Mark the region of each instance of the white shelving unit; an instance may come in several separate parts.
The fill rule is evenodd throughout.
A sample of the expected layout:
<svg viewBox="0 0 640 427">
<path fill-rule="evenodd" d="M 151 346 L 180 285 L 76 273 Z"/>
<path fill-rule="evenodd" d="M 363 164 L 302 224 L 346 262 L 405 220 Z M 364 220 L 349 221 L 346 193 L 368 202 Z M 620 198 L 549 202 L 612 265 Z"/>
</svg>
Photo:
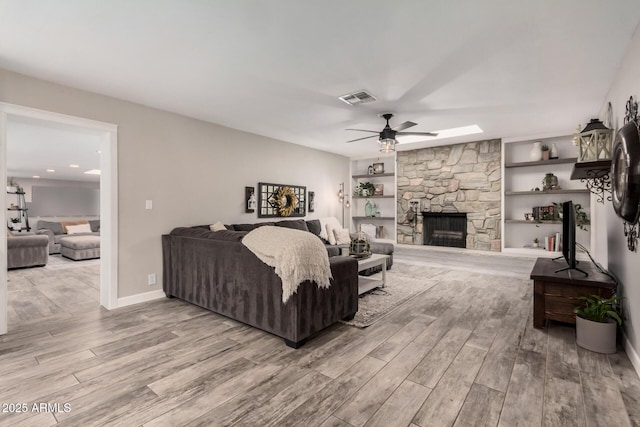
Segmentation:
<svg viewBox="0 0 640 427">
<path fill-rule="evenodd" d="M 561 256 L 561 252 L 551 252 L 543 249 L 545 237 L 562 231 L 562 221 L 544 221 L 540 223 L 525 220 L 525 213 L 530 213 L 535 206 L 547 206 L 569 200 L 581 205 L 590 219 L 590 193 L 580 181 L 570 179 L 578 149 L 571 143 L 572 136 L 554 136 L 552 137 L 503 140 L 503 145 L 502 244 L 502 251 L 539 257 L 554 257 Z M 529 154 L 536 140 L 548 145 L 555 144 L 558 150 L 558 159 L 530 161 Z M 536 188 L 543 189 L 542 181 L 546 173 L 553 173 L 558 179 L 559 190 L 547 191 L 531 191 Z M 588 231 L 577 229 L 576 240 L 589 250 L 591 242 L 591 224 Z M 540 248 L 532 248 L 533 240 L 537 237 L 540 241 Z"/>
<path fill-rule="evenodd" d="M 396 239 L 396 158 L 393 154 L 374 158 L 352 159 L 351 164 L 351 181 L 349 191 L 351 206 L 350 210 L 351 216 L 350 227 L 351 231 L 357 231 L 361 224 L 373 224 L 377 226 L 383 226 L 383 235 L 376 240 L 384 242 L 395 243 Z M 353 195 L 354 191 L 361 182 L 369 181 L 375 185 L 379 184 L 383 185 L 383 194 L 366 197 Z M 377 204 L 380 212 L 380 217 L 365 217 L 365 206 L 368 199 L 371 204 Z M 375 163 L 384 163 L 384 173 L 370 175 L 367 168 Z"/>
</svg>

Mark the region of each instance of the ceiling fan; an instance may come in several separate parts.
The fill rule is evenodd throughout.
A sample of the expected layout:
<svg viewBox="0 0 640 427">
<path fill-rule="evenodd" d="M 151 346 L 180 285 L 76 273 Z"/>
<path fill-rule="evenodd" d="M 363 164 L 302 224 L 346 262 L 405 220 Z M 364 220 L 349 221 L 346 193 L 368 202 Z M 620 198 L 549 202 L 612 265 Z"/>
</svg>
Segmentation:
<svg viewBox="0 0 640 427">
<path fill-rule="evenodd" d="M 397 143 L 396 136 L 399 135 L 407 135 L 430 136 L 434 137 L 438 135 L 437 133 L 429 132 L 403 132 L 403 130 L 417 125 L 416 123 L 410 121 L 406 121 L 392 128 L 389 126 L 389 121 L 394 115 L 390 113 L 387 113 L 379 115 L 386 120 L 386 125 L 380 132 L 371 130 L 355 129 L 345 129 L 356 131 L 368 132 L 378 134 L 346 141 L 348 143 L 362 140 L 379 136 L 380 151 L 387 152 L 394 151 Z"/>
</svg>

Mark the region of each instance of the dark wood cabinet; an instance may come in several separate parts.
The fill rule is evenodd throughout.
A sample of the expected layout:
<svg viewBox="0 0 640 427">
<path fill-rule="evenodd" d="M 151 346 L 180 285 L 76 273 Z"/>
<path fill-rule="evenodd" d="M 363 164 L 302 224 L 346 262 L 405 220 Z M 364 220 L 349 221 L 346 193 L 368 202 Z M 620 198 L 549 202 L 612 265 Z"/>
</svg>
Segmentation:
<svg viewBox="0 0 640 427">
<path fill-rule="evenodd" d="M 581 261 L 578 267 L 588 273 L 588 277 L 578 270 L 567 270 L 555 273 L 566 266 L 566 262 L 562 259 L 554 260 L 547 258 L 538 258 L 531 272 L 530 277 L 533 281 L 534 289 L 534 327 L 542 328 L 546 319 L 575 324 L 575 315 L 572 308 L 580 303 L 579 297 L 593 295 L 608 297 L 612 296 L 616 290 L 616 283 L 608 276 L 598 271 L 590 261 Z"/>
</svg>

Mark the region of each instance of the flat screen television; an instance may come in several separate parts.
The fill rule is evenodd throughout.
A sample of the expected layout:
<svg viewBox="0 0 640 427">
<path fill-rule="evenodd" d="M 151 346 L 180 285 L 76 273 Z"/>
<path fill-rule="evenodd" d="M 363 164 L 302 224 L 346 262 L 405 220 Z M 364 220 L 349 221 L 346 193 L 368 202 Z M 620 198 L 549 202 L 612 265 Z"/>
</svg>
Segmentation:
<svg viewBox="0 0 640 427">
<path fill-rule="evenodd" d="M 578 262 L 576 258 L 576 229 L 575 210 L 572 201 L 565 201 L 562 206 L 562 212 L 563 216 L 562 223 L 562 249 L 563 257 L 568 266 L 558 270 L 555 273 L 567 270 L 577 270 L 586 275 L 589 274 L 577 267 Z"/>
</svg>

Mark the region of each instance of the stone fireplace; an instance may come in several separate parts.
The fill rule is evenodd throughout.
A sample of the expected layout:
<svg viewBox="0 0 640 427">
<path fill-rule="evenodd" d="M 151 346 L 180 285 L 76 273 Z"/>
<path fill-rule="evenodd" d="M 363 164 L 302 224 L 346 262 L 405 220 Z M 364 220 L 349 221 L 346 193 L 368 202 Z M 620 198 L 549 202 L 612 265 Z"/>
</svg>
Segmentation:
<svg viewBox="0 0 640 427">
<path fill-rule="evenodd" d="M 500 251 L 501 199 L 501 140 L 482 141 L 397 152 L 397 243 L 421 245 L 424 241 L 425 225 L 421 212 L 434 213 L 466 214 L 466 225 L 465 244 L 461 246 L 470 249 Z M 411 221 L 407 213 L 410 205 L 417 214 L 417 219 Z M 454 237 L 458 241 L 461 234 L 448 234 L 450 238 Z"/>
<path fill-rule="evenodd" d="M 444 213 L 422 212 L 423 222 L 423 245 L 454 247 L 466 248 L 467 224 L 467 217 L 466 213 Z"/>
</svg>

